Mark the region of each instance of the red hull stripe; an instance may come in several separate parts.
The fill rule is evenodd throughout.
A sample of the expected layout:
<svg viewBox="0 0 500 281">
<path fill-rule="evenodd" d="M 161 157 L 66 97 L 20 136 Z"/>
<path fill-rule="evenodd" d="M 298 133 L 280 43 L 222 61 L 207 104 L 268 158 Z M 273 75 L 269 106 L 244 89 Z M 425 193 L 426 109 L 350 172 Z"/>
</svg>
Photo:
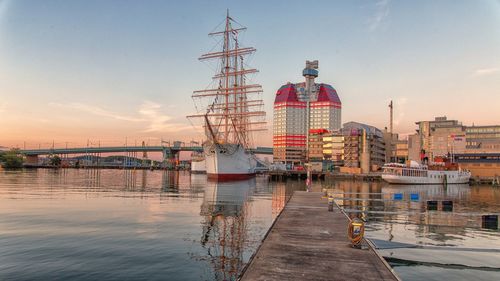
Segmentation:
<svg viewBox="0 0 500 281">
<path fill-rule="evenodd" d="M 227 181 L 240 180 L 244 180 L 249 179 L 255 177 L 255 173 L 249 174 L 212 174 L 208 173 L 207 175 L 208 179 L 220 181 Z"/>
</svg>

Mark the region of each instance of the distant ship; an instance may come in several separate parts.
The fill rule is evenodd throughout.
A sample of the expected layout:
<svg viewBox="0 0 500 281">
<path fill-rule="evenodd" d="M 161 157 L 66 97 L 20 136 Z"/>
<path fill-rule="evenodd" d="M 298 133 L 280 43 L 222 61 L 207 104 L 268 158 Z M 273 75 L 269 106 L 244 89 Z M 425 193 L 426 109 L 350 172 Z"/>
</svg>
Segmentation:
<svg viewBox="0 0 500 281">
<path fill-rule="evenodd" d="M 382 179 L 392 184 L 409 184 L 413 185 L 418 184 L 464 184 L 469 182 L 471 175 L 470 171 L 460 169 L 456 163 L 452 163 L 446 160 L 445 161 L 435 162 L 428 165 L 420 164 L 412 160 L 409 165 L 394 163 L 385 164 L 383 167 Z"/>
<path fill-rule="evenodd" d="M 224 180 L 241 180 L 255 176 L 256 157 L 247 150 L 251 145 L 251 132 L 263 130 L 262 126 L 266 124 L 264 117 L 263 104 L 262 99 L 256 99 L 262 92 L 261 84 L 247 84 L 247 75 L 257 73 L 256 69 L 247 68 L 244 58 L 257 50 L 252 47 L 241 47 L 238 38 L 239 34 L 246 29 L 233 20 L 228 12 L 224 24 L 224 30 L 210 33 L 209 36 L 221 36 L 222 45 L 220 50 L 202 55 L 199 59 L 203 61 L 208 60 L 215 60 L 218 69 L 213 77 L 213 87 L 205 90 L 194 91 L 192 96 L 195 101 L 209 101 L 206 105 L 201 105 L 203 113 L 189 116 L 187 118 L 202 118 L 207 140 L 203 144 L 206 172 L 209 179 Z"/>
</svg>

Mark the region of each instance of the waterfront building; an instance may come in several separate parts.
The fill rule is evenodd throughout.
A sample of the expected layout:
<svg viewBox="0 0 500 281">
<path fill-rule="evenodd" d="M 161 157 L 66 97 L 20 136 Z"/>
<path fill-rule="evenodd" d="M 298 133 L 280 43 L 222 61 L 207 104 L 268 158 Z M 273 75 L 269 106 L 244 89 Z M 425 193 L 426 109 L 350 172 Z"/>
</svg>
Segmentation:
<svg viewBox="0 0 500 281">
<path fill-rule="evenodd" d="M 470 153 L 456 154 L 454 157 L 455 161 L 459 164 L 461 168 L 471 171 L 472 178 L 476 179 L 487 180 L 500 179 L 500 153 L 479 153 Z"/>
<path fill-rule="evenodd" d="M 393 162 L 404 163 L 408 160 L 408 140 L 400 140 L 398 139 L 395 143 L 395 161 Z"/>
<path fill-rule="evenodd" d="M 308 161 L 311 162 L 321 162 L 324 160 L 323 149 L 323 137 L 328 131 L 324 129 L 311 129 L 310 128 L 309 133 L 308 156 Z"/>
<path fill-rule="evenodd" d="M 297 83 L 288 83 L 280 87 L 276 94 L 274 105 L 273 126 L 273 154 L 275 162 L 290 163 L 297 164 L 306 162 L 306 148 L 308 148 L 309 130 L 319 129 L 329 131 L 339 130 L 341 126 L 341 102 L 336 91 L 331 85 L 322 83 L 315 83 L 315 80 L 318 76 L 318 61 L 307 61 L 303 74 L 305 78 L 305 82 Z"/>
<path fill-rule="evenodd" d="M 466 145 L 467 153 L 500 153 L 500 125 L 496 125 L 478 126 L 473 125 L 465 128 L 466 132 Z"/>
<path fill-rule="evenodd" d="M 344 165 L 344 145 L 345 137 L 340 130 L 335 132 L 331 132 L 323 135 L 323 159 L 331 164 L 335 167 L 342 166 Z"/>
<path fill-rule="evenodd" d="M 344 167 L 351 168 L 348 172 L 365 172 L 376 171 L 385 164 L 385 145 L 383 137 L 383 132 L 377 128 L 369 125 L 356 122 L 348 122 L 343 125 L 342 131 L 344 135 Z M 355 169 L 359 167 L 359 171 Z"/>
<path fill-rule="evenodd" d="M 388 132 L 386 127 L 383 133 L 383 139 L 385 146 L 385 163 L 405 163 L 408 159 L 408 139 L 404 140 L 399 138 L 399 134 Z"/>
<path fill-rule="evenodd" d="M 408 136 L 408 145 L 407 143 L 408 149 L 408 160 L 412 161 L 416 161 L 417 163 L 421 163 L 421 149 L 420 136 L 417 134 L 413 134 Z"/>
<path fill-rule="evenodd" d="M 344 136 L 344 167 L 353 168 L 360 168 L 360 156 L 362 148 L 361 133 L 358 129 L 354 129 L 349 131 L 343 130 Z"/>
<path fill-rule="evenodd" d="M 500 125 L 465 126 L 460 122 L 456 120 L 449 120 L 445 117 L 436 117 L 434 121 L 420 121 L 415 123 L 418 125 L 417 133 L 419 137 L 419 151 L 423 149 L 430 160 L 436 156 L 442 156 L 452 154 L 464 154 L 500 153 Z M 414 160 L 415 154 L 409 153 L 409 159 Z M 413 151 L 418 148 L 412 147 Z"/>
<path fill-rule="evenodd" d="M 436 156 L 445 156 L 451 153 L 463 153 L 465 150 L 465 128 L 460 121 L 454 120 L 448 120 L 446 116 L 441 117 L 436 117 L 434 121 L 420 121 L 415 123 L 418 125 L 417 133 L 418 132 L 420 139 L 421 149 L 425 151 L 426 156 L 430 159 L 432 159 Z"/>
<path fill-rule="evenodd" d="M 383 132 L 383 137 L 385 145 L 385 150 L 386 152 L 385 157 L 385 161 L 386 163 L 395 162 L 396 152 L 396 148 L 395 141 L 397 140 L 398 136 L 397 134 L 394 134 L 388 131 L 386 126 Z"/>
</svg>

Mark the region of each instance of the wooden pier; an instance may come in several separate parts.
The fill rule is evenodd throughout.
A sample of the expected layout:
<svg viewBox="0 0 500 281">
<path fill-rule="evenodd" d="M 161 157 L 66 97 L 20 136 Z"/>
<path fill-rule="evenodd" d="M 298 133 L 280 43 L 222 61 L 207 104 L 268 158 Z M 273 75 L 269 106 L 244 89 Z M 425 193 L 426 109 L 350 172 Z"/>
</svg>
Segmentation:
<svg viewBox="0 0 500 281">
<path fill-rule="evenodd" d="M 321 193 L 313 192 L 296 191 L 265 237 L 263 242 L 244 271 L 241 280 L 376 280 L 399 280 L 385 260 L 374 250 L 372 246 L 364 241 L 368 249 L 355 249 L 351 247 L 347 237 L 348 218 L 337 206 L 332 213 L 328 211 L 327 199 L 323 198 Z"/>
<path fill-rule="evenodd" d="M 312 171 L 311 174 L 313 180 L 321 179 L 322 180 L 326 179 L 349 180 L 375 181 L 380 181 L 382 180 L 380 172 L 376 173 L 362 174 L 352 174 L 333 172 L 320 172 Z M 267 172 L 270 181 L 285 181 L 288 179 L 301 179 L 305 180 L 307 177 L 307 172 L 302 170 L 288 170 L 286 171 L 271 171 Z"/>
<path fill-rule="evenodd" d="M 300 179 L 305 180 L 307 177 L 307 172 L 303 170 L 288 170 L 286 171 L 271 171 L 267 172 L 270 181 L 285 181 L 288 179 L 293 179 L 295 180 Z M 320 179 L 324 179 L 326 174 L 325 172 L 311 172 L 311 177 L 312 175 L 313 180 Z"/>
<path fill-rule="evenodd" d="M 381 181 L 382 179 L 382 173 L 380 172 L 375 172 L 363 174 L 356 174 L 340 173 L 334 172 L 336 173 L 328 173 L 325 178 L 328 179 L 347 180 L 351 180 L 372 181 Z"/>
</svg>

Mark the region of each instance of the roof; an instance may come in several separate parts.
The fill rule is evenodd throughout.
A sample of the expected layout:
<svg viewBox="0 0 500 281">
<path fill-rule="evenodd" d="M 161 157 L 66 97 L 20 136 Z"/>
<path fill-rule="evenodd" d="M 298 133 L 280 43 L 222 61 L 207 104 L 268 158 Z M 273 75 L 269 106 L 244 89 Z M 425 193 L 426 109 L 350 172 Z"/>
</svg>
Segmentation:
<svg viewBox="0 0 500 281">
<path fill-rule="evenodd" d="M 275 103 L 288 102 L 298 102 L 299 100 L 297 94 L 297 88 L 301 88 L 305 87 L 305 83 L 296 83 L 298 84 L 287 83 L 279 88 L 276 94 Z M 332 102 L 340 106 L 341 102 L 339 97 L 335 89 L 331 85 L 325 84 L 319 84 L 319 91 L 318 95 L 317 102 Z"/>
<path fill-rule="evenodd" d="M 331 101 L 336 103 L 341 104 L 340 98 L 339 97 L 336 91 L 331 85 L 325 84 L 320 84 L 318 97 L 317 101 L 319 102 L 326 101 Z"/>
<path fill-rule="evenodd" d="M 291 83 L 284 85 L 278 89 L 276 94 L 275 103 L 286 102 L 294 102 L 298 101 L 297 92 L 296 87 L 292 84 Z"/>
<path fill-rule="evenodd" d="M 354 129 L 357 130 L 364 130 L 368 133 L 366 134 L 375 135 L 379 137 L 383 137 L 383 135 L 382 131 L 377 128 L 373 126 L 361 123 L 351 121 L 343 124 L 343 131 L 345 132 L 349 132 Z"/>
</svg>

